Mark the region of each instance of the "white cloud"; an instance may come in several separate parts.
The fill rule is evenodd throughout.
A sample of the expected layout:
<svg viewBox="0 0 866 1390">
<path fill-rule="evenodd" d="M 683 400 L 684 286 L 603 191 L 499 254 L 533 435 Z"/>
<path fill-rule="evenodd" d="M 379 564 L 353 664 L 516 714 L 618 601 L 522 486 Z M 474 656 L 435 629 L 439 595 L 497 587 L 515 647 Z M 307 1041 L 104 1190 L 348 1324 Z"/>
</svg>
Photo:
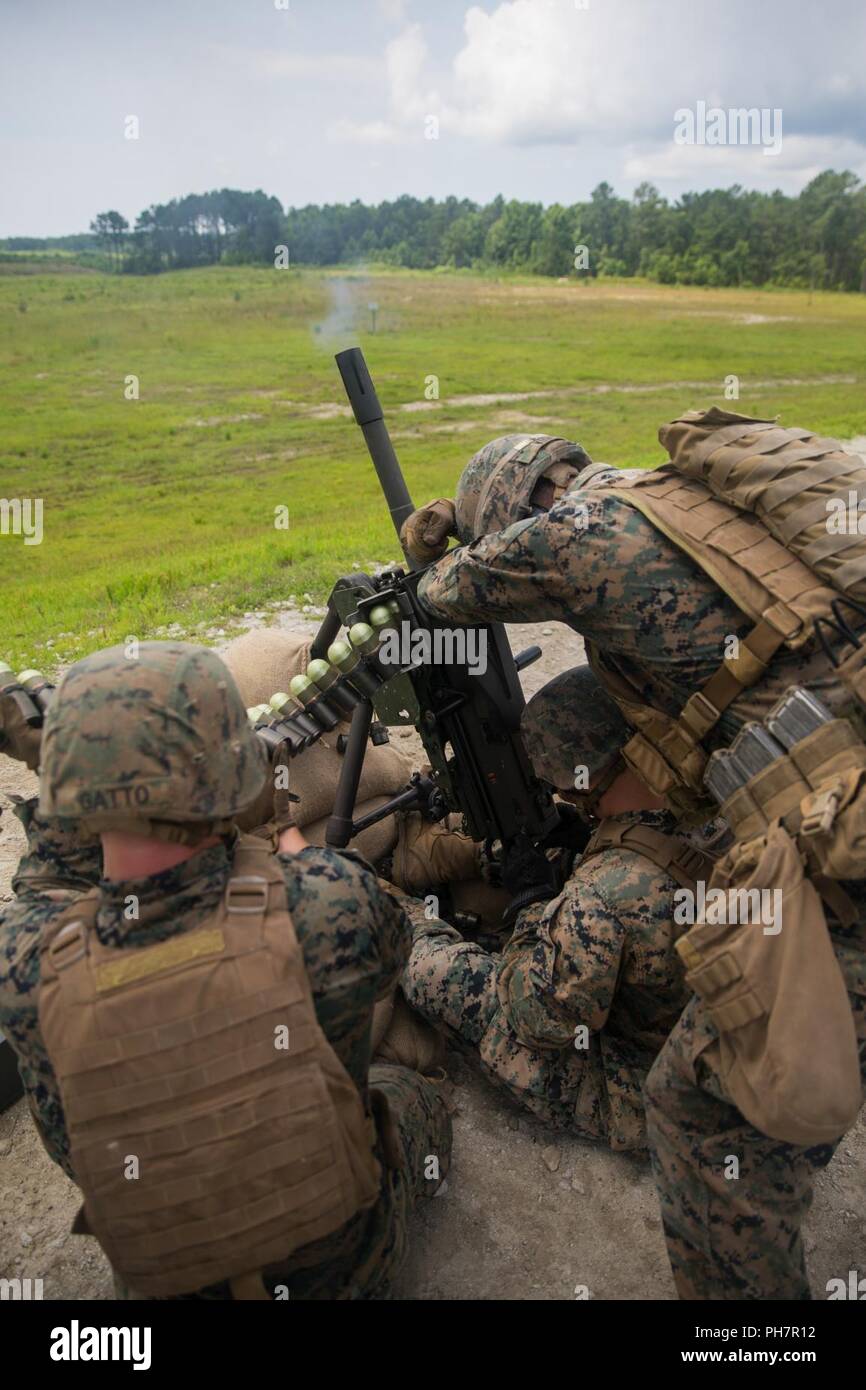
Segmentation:
<svg viewBox="0 0 866 1390">
<path fill-rule="evenodd" d="M 850 169 L 866 180 L 866 146 L 856 141 L 827 136 L 786 136 L 778 156 L 765 157 L 760 146 L 716 146 L 678 145 L 670 141 L 640 148 L 632 147 L 625 152 L 623 174 L 629 180 L 638 181 L 649 180 L 663 189 L 666 184 L 698 188 L 723 187 L 739 182 L 751 187 L 797 191 L 826 168 Z"/>
<path fill-rule="evenodd" d="M 381 120 L 358 122 L 344 120 L 334 123 L 330 132 L 333 137 L 371 143 L 396 142 L 407 135 L 412 128 L 418 131 L 428 114 L 440 114 L 443 105 L 436 89 L 424 87 L 424 74 L 430 57 L 421 26 L 413 23 L 385 47 L 385 61 L 392 119 L 386 122 Z"/>
<path fill-rule="evenodd" d="M 864 20 L 857 7 L 842 0 L 833 26 L 792 32 L 782 0 L 764 0 L 758 13 L 750 0 L 691 0 L 687 13 L 667 0 L 591 0 L 584 10 L 572 0 L 505 0 L 487 11 L 476 4 L 466 8 L 460 49 L 437 67 L 420 23 L 409 24 L 385 49 L 388 108 L 380 120 L 343 125 L 343 136 L 380 141 L 382 120 L 393 134 L 417 135 L 426 115 L 437 114 L 443 134 L 503 146 L 633 147 L 633 166 L 687 162 L 681 151 L 667 148 L 675 109 L 704 100 L 708 105 L 783 108 L 787 133 L 789 112 L 796 113 L 800 137 L 849 136 L 854 162 L 860 162 L 866 141 L 866 78 L 855 57 Z M 769 61 L 780 33 L 786 34 L 785 62 Z M 755 151 L 739 150 L 726 161 L 740 171 Z M 788 168 L 781 156 L 763 161 L 772 168 Z M 719 169 L 726 167 L 725 155 L 711 154 Z M 793 146 L 805 168 L 811 159 Z"/>
</svg>

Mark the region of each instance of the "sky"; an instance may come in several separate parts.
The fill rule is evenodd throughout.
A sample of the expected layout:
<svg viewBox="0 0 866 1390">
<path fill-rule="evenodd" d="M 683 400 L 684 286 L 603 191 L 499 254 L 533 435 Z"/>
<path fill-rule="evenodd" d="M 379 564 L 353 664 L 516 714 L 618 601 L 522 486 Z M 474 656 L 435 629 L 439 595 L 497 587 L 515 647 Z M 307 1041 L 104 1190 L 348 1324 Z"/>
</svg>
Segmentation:
<svg viewBox="0 0 866 1390">
<path fill-rule="evenodd" d="M 485 0 L 123 0 L 0 0 L 0 235 L 58 235 L 85 230 L 96 213 L 115 208 L 131 221 L 149 204 L 217 187 L 262 188 L 286 205 L 454 195 L 485 203 L 497 194 L 545 203 L 582 201 L 604 179 L 623 197 L 647 179 L 671 199 L 689 190 L 732 185 L 796 193 L 824 167 L 849 168 L 866 180 L 866 0 Z M 700 102 L 710 109 L 759 108 L 783 138 L 773 154 L 769 143 L 684 143 L 676 137 L 678 111 L 698 111 Z"/>
</svg>

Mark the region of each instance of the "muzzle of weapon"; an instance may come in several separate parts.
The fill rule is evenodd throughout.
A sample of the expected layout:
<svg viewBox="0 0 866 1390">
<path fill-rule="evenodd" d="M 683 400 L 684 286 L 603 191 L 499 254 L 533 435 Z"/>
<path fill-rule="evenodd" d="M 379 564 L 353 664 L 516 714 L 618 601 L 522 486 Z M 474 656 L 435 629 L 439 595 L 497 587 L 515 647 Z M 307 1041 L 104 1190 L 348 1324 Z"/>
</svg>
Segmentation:
<svg viewBox="0 0 866 1390">
<path fill-rule="evenodd" d="M 306 674 L 299 674 L 290 680 L 289 691 L 304 708 L 309 717 L 317 724 L 318 728 L 327 731 L 334 729 L 341 721 L 341 713 L 321 692 Z"/>
<path fill-rule="evenodd" d="M 341 639 L 331 644 L 328 650 L 328 660 L 341 674 L 351 686 L 356 691 L 366 700 L 375 696 L 384 681 L 384 675 L 370 667 L 369 663 L 365 661 L 360 650 L 356 649 L 350 641 Z M 372 629 L 366 624 L 356 624 L 356 628 L 361 627 L 372 635 Z"/>
<path fill-rule="evenodd" d="M 340 713 L 343 718 L 350 719 L 356 707 L 362 702 L 362 698 L 342 676 L 338 670 L 323 659 L 315 659 L 307 666 L 306 675 L 326 698 Z"/>
<path fill-rule="evenodd" d="M 4 662 L 0 662 L 0 696 L 6 695 L 12 699 L 28 726 L 35 728 L 40 727 L 43 721 L 43 714 L 41 709 L 27 690 L 23 687 L 10 666 Z"/>
</svg>

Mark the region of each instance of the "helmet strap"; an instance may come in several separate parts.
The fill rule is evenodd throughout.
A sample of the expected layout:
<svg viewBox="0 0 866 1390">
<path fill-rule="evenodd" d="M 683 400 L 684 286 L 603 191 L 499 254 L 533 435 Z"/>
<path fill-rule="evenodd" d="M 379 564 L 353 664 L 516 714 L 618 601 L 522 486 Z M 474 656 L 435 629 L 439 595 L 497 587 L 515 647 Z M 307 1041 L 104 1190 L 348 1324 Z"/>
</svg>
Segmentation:
<svg viewBox="0 0 866 1390">
<path fill-rule="evenodd" d="M 591 816 L 599 816 L 598 804 L 603 797 L 626 767 L 620 751 L 593 787 L 585 791 L 574 790 L 569 792 L 569 800 L 580 807 Z"/>
<path fill-rule="evenodd" d="M 98 834 L 104 831 L 114 831 L 143 838 L 158 840 L 165 843 L 194 846 L 211 837 L 225 835 L 232 829 L 233 821 L 229 819 L 176 823 L 165 821 L 128 818 L 118 818 L 106 816 L 86 819 L 83 823 Z"/>
</svg>

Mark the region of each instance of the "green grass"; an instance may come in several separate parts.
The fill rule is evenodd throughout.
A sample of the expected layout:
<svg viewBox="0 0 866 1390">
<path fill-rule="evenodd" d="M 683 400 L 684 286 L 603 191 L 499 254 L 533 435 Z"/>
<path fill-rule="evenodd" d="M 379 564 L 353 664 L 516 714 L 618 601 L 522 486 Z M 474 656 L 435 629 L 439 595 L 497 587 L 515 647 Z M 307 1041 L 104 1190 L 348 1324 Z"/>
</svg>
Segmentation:
<svg viewBox="0 0 866 1390">
<path fill-rule="evenodd" d="M 43 497 L 45 537 L 40 547 L 0 534 L 0 658 L 46 667 L 132 634 L 143 638 L 174 621 L 193 635 L 264 604 L 308 593 L 321 603 L 339 572 L 397 556 L 397 548 L 360 432 L 342 412 L 342 391 L 332 353 L 359 340 L 364 348 L 415 500 L 451 493 L 463 462 L 495 434 L 537 429 L 578 438 L 593 456 L 627 466 L 661 462 L 657 426 L 685 409 L 724 402 L 723 378 L 740 376 L 739 409 L 845 437 L 866 433 L 866 297 L 781 291 L 670 289 L 631 280 L 598 284 L 403 271 L 314 273 L 225 267 L 144 278 L 46 272 L 16 276 L 0 268 L 0 497 Z M 519 401 L 460 405 L 454 397 L 527 391 L 562 393 Z M 439 376 L 440 401 L 425 403 L 425 379 Z M 123 399 L 127 375 L 139 376 L 140 400 Z M 368 333 L 370 299 L 380 304 L 376 337 Z M 273 527 L 278 506 L 290 509 L 289 531 Z"/>
</svg>

